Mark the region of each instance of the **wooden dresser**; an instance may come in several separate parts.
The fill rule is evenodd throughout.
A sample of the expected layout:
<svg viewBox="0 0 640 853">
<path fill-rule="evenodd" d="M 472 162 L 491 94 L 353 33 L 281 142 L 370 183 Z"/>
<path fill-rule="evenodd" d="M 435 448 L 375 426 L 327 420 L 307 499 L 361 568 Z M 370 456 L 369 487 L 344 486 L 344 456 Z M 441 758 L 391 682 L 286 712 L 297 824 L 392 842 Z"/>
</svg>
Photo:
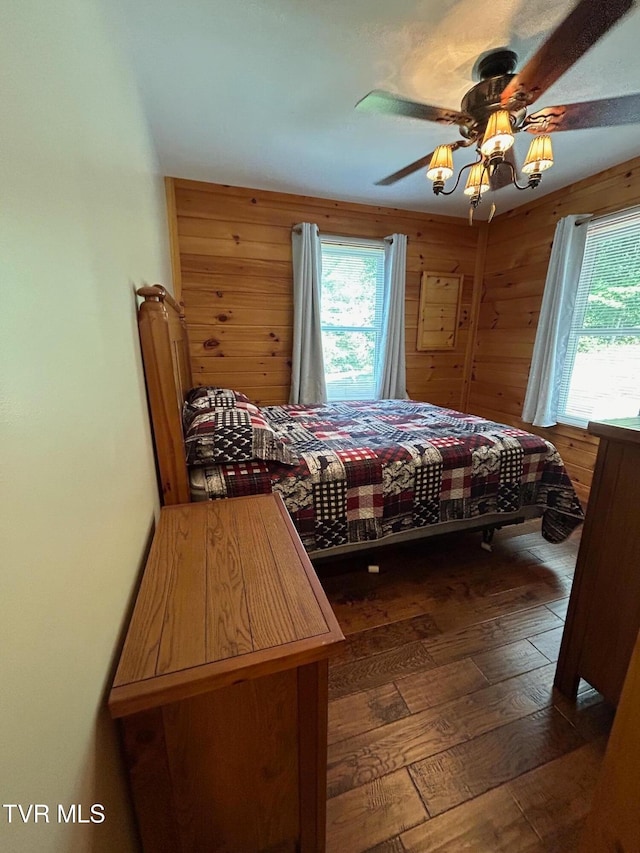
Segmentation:
<svg viewBox="0 0 640 853">
<path fill-rule="evenodd" d="M 109 700 L 111 715 L 120 719 L 135 808 L 144 851 L 165 853 L 288 851 L 323 851 L 325 834 L 327 691 L 327 659 L 344 638 L 280 497 L 274 494 L 163 507 Z"/>
<path fill-rule="evenodd" d="M 575 697 L 579 679 L 584 678 L 612 704 L 617 704 L 640 625 L 640 417 L 589 423 L 589 432 L 600 437 L 594 477 L 581 541 L 556 673 L 555 684 L 566 696 Z"/>
</svg>

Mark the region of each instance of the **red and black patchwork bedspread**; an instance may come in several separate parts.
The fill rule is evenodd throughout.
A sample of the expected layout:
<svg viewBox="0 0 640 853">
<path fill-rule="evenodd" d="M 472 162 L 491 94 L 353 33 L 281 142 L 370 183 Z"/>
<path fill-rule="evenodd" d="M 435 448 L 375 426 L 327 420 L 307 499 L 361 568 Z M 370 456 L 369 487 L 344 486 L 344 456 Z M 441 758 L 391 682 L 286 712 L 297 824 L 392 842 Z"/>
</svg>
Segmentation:
<svg viewBox="0 0 640 853">
<path fill-rule="evenodd" d="M 210 499 L 278 491 L 281 495 L 308 552 L 345 544 L 379 539 L 396 532 L 457 519 L 474 519 L 488 513 L 512 512 L 532 503 L 544 508 L 542 535 L 551 542 L 561 542 L 583 519 L 582 509 L 558 452 L 552 444 L 537 435 L 460 412 L 413 401 L 387 400 L 346 402 L 309 406 L 292 405 L 264 407 L 260 411 L 279 437 L 288 444 L 299 460 L 295 466 L 257 460 L 205 467 L 193 472 L 192 483 L 204 490 Z"/>
</svg>

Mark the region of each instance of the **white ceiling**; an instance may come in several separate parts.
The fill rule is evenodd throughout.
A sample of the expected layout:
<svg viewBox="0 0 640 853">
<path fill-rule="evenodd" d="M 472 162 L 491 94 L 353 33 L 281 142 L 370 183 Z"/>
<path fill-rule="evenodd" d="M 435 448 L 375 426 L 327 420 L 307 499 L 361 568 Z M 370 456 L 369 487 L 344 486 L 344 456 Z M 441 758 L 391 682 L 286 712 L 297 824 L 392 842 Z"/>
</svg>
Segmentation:
<svg viewBox="0 0 640 853">
<path fill-rule="evenodd" d="M 458 109 L 462 95 L 473 83 L 470 70 L 479 54 L 491 48 L 509 46 L 519 54 L 519 68 L 576 3 L 569 0 L 318 0 L 111 0 L 108 7 L 130 54 L 164 175 L 464 216 L 468 205 L 461 188 L 449 198 L 435 198 L 422 170 L 390 187 L 376 187 L 374 182 L 428 153 L 438 144 L 459 138 L 457 129 L 401 117 L 354 113 L 354 104 L 371 89 L 382 88 L 437 106 Z M 569 71 L 531 108 L 640 92 L 640 10 L 637 6 Z M 554 134 L 555 165 L 537 190 L 520 192 L 508 187 L 494 195 L 499 213 L 639 154 L 639 124 L 615 129 L 584 130 Z M 516 156 L 521 163 L 532 137 L 525 133 L 516 136 Z M 453 160 L 459 166 L 474 158 L 470 151 L 458 151 Z"/>
</svg>

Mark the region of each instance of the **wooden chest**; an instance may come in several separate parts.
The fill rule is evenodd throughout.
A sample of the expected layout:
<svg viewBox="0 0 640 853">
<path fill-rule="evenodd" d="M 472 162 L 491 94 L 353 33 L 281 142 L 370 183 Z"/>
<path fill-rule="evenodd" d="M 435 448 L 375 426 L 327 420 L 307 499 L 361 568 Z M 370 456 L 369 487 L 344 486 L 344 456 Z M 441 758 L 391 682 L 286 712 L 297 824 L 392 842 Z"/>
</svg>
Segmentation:
<svg viewBox="0 0 640 853">
<path fill-rule="evenodd" d="M 230 851 L 323 851 L 325 831 L 327 697 L 327 659 L 344 638 L 280 498 L 273 494 L 163 507 L 109 700 L 111 715 L 120 718 L 137 819 L 145 851 Z"/>
</svg>

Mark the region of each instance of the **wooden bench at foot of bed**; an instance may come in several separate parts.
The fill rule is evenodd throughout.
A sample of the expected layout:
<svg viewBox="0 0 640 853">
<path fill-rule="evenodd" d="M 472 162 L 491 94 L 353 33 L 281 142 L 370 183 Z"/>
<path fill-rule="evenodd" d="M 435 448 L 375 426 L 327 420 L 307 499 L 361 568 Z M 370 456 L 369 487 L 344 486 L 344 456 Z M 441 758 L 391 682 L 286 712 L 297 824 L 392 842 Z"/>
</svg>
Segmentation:
<svg viewBox="0 0 640 853">
<path fill-rule="evenodd" d="M 120 720 L 137 819 L 145 853 L 173 853 L 177 851 L 244 851 L 279 850 L 323 853 L 325 831 L 327 731 L 327 659 L 345 639 L 279 496 L 272 494 L 163 508 L 109 699 L 110 714 Z"/>
</svg>

